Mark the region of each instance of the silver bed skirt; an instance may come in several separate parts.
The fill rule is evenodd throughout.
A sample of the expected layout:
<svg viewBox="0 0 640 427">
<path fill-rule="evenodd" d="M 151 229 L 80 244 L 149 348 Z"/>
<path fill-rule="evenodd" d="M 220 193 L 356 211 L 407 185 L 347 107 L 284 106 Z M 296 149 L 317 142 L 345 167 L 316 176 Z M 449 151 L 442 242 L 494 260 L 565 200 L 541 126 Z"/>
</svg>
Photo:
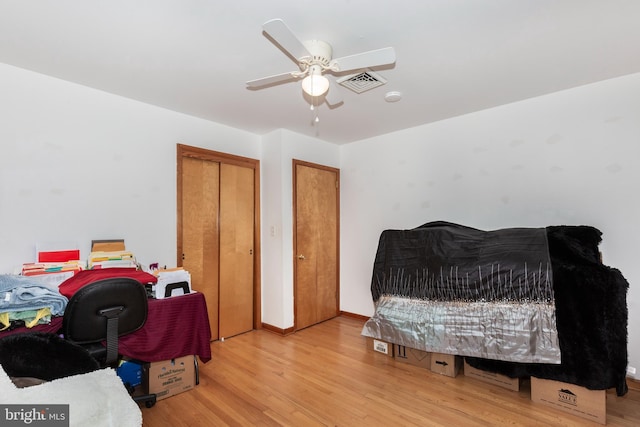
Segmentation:
<svg viewBox="0 0 640 427">
<path fill-rule="evenodd" d="M 478 301 L 474 302 L 452 301 L 432 301 L 395 296 L 383 295 L 378 300 L 374 315 L 365 324 L 361 335 L 425 351 L 523 363 L 536 363 L 561 364 L 561 357 L 556 327 L 555 304 L 551 302 Z"/>
</svg>

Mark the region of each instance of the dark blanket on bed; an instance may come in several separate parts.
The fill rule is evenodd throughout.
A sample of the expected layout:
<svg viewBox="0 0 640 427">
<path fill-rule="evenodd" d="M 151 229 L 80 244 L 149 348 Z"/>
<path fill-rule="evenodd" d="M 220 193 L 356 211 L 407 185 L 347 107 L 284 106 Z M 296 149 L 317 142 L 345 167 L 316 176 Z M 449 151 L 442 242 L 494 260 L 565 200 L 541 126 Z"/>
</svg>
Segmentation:
<svg viewBox="0 0 640 427">
<path fill-rule="evenodd" d="M 372 293 L 375 302 L 382 294 L 395 295 L 439 301 L 525 301 L 545 302 L 553 298 L 552 278 L 545 228 L 514 228 L 485 231 L 446 222 L 431 222 L 411 230 L 386 230 L 381 234 L 373 270 Z"/>
<path fill-rule="evenodd" d="M 601 233 L 595 228 L 583 226 L 575 227 L 554 226 L 546 228 L 553 269 L 556 306 L 556 318 L 562 361 L 561 365 L 504 363 L 487 359 L 467 358 L 467 363 L 476 368 L 502 373 L 511 377 L 532 376 L 577 384 L 590 389 L 606 389 L 615 387 L 619 397 L 627 392 L 626 375 L 627 357 L 627 310 L 626 297 L 628 283 L 619 270 L 601 264 L 598 249 Z"/>
<path fill-rule="evenodd" d="M 589 226 L 553 226 L 535 229 L 505 229 L 488 232 L 445 222 L 431 222 L 412 230 L 386 230 L 381 236 L 375 262 L 371 288 L 374 301 L 384 294 L 436 300 L 499 300 L 542 301 L 552 297 L 556 308 L 556 322 L 562 361 L 560 365 L 519 363 L 466 357 L 467 362 L 474 367 L 514 377 L 532 376 L 576 384 L 591 389 L 606 389 L 615 387 L 618 395 L 626 394 L 627 336 L 627 313 L 626 296 L 628 284 L 620 272 L 601 263 L 598 246 L 601 240 L 601 231 Z"/>
</svg>

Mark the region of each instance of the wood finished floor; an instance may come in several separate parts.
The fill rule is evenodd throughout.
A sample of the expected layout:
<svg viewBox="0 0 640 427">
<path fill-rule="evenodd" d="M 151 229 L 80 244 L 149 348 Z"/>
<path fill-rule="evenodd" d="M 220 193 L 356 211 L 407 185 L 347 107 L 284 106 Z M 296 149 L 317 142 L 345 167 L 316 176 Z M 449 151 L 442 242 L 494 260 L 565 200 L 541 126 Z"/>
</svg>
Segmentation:
<svg viewBox="0 0 640 427">
<path fill-rule="evenodd" d="M 142 408 L 144 427 L 223 426 L 444 426 L 595 426 L 599 424 L 531 402 L 528 381 L 517 393 L 459 375 L 456 379 L 438 375 L 427 370 L 402 363 L 367 349 L 365 338 L 360 335 L 363 321 L 349 317 L 341 316 L 284 337 L 265 330 L 258 330 L 212 343 L 213 360 L 200 366 L 200 384 L 195 389 L 160 401 L 152 408 Z M 613 391 L 607 391 L 607 426 L 640 426 L 640 390 L 633 388 L 624 397 L 617 397 Z"/>
</svg>

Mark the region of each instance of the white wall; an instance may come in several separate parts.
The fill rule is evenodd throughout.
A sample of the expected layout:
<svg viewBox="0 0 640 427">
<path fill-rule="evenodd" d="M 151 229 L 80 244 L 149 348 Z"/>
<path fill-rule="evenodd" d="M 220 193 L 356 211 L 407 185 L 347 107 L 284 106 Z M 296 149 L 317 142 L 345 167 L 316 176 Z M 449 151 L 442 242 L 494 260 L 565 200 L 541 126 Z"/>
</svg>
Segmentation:
<svg viewBox="0 0 640 427">
<path fill-rule="evenodd" d="M 262 145 L 261 176 L 262 239 L 261 244 L 262 276 L 261 288 L 262 296 L 262 321 L 267 324 L 284 329 L 292 324 L 285 321 L 291 316 L 284 314 L 292 310 L 291 305 L 288 301 L 288 292 L 285 292 L 285 281 L 284 277 L 287 266 L 283 255 L 289 242 L 283 241 L 283 211 L 286 211 L 286 207 L 283 203 L 283 198 L 287 190 L 283 186 L 283 166 L 286 160 L 282 158 L 282 131 L 275 131 L 263 137 Z"/>
<path fill-rule="evenodd" d="M 263 298 L 263 322 L 284 329 L 293 326 L 294 320 L 293 294 L 294 290 L 293 281 L 293 212 L 292 207 L 293 199 L 293 178 L 292 163 L 293 159 L 339 168 L 339 146 L 284 130 L 279 130 L 263 137 L 263 180 L 262 185 L 263 203 L 263 235 L 262 245 L 263 279 L 262 286 Z"/>
<path fill-rule="evenodd" d="M 640 291 L 633 285 L 640 282 L 637 258 L 637 245 L 640 240 L 640 198 L 638 194 L 640 149 L 640 73 L 488 110 L 347 145 L 341 148 L 342 190 L 342 217 L 341 298 L 342 310 L 369 316 L 374 312 L 370 289 L 373 262 L 380 233 L 385 229 L 409 229 L 433 220 L 444 220 L 487 230 L 514 226 L 541 227 L 549 225 L 593 225 L 603 232 L 602 250 L 605 264 L 619 269 L 630 283 L 628 297 L 630 366 L 640 367 Z"/>
<path fill-rule="evenodd" d="M 253 158 L 260 157 L 260 138 L 253 134 L 137 102 L 6 65 L 0 64 L 0 198 L 0 273 L 10 273 L 27 261 L 34 261 L 36 243 L 77 241 L 83 260 L 87 257 L 92 239 L 124 238 L 126 245 L 144 265 L 154 262 L 169 266 L 176 266 L 176 144 L 181 143 Z"/>
</svg>

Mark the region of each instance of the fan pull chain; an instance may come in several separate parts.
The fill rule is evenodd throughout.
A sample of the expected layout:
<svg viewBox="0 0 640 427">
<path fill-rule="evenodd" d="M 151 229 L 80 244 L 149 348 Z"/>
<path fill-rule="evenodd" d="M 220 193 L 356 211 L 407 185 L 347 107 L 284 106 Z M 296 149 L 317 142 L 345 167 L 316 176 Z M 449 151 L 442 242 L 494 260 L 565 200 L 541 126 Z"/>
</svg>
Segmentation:
<svg viewBox="0 0 640 427">
<path fill-rule="evenodd" d="M 319 118 L 318 113 L 316 110 L 317 104 L 314 108 L 314 103 L 316 103 L 318 99 L 317 95 L 312 98 L 311 109 L 313 111 L 315 111 L 315 117 L 313 120 L 313 124 L 315 124 L 319 123 Z M 312 93 L 314 89 L 315 80 L 312 80 L 311 83 Z"/>
<path fill-rule="evenodd" d="M 313 104 L 316 102 L 317 102 L 317 97 L 313 97 L 312 100 L 310 107 L 310 111 L 312 111 L 315 117 L 314 117 L 312 121 L 312 125 L 319 123 L 320 119 L 319 120 L 319 115 L 317 110 L 317 106 Z"/>
</svg>

